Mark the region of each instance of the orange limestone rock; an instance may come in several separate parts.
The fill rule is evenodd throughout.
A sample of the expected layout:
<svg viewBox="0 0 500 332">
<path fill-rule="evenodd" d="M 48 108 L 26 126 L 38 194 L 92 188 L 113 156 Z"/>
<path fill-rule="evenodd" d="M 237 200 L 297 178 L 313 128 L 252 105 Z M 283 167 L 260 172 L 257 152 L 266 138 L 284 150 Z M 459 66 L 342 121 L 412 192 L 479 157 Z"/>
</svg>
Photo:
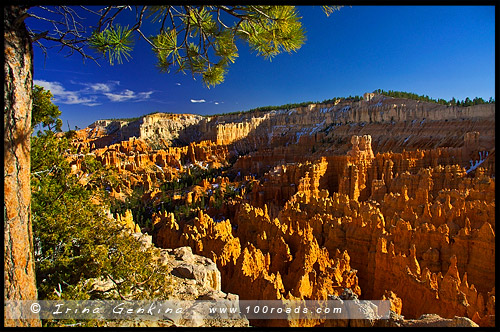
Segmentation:
<svg viewBox="0 0 500 332">
<path fill-rule="evenodd" d="M 231 225 L 229 220 L 216 223 L 207 215 L 199 210 L 198 217 L 194 219 L 192 224 L 184 224 L 180 226 L 175 220 L 173 213 L 157 214 L 153 214 L 153 224 L 156 230 L 154 241 L 163 247 L 168 248 L 174 248 L 182 246 L 189 246 L 194 249 L 196 253 L 210 258 L 221 268 L 230 263 L 234 263 L 241 253 L 240 241 L 232 235 Z"/>
<path fill-rule="evenodd" d="M 345 287 L 366 299 L 390 298 L 395 311 L 413 319 L 430 312 L 448 319 L 457 316 L 468 317 L 481 326 L 490 326 L 493 322 L 495 266 L 494 243 L 494 179 L 480 171 L 469 175 L 462 166 L 445 164 L 451 160 L 446 149 L 377 154 L 372 153 L 370 136 L 352 136 L 352 150 L 345 156 L 320 158 L 314 161 L 288 163 L 285 158 L 277 160 L 277 165 L 264 173 L 248 196 L 248 202 L 242 202 L 236 210 L 234 220 L 217 223 L 202 213 L 192 223 L 161 228 L 156 232 L 158 241 L 168 247 L 191 245 L 198 253 L 207 255 L 217 262 L 228 290 L 246 298 L 277 299 L 289 298 L 308 299 L 326 299 L 328 295 L 339 295 Z M 339 191 L 331 193 L 326 189 L 336 187 Z M 251 160 L 268 157 L 257 154 Z M 342 172 L 341 176 L 334 176 L 334 171 Z M 218 230 L 213 234 L 204 229 Z"/>
<path fill-rule="evenodd" d="M 343 176 L 339 183 L 339 192 L 346 194 L 356 200 L 362 196 L 361 199 L 365 200 L 368 194 L 367 181 L 368 183 L 368 168 L 370 168 L 374 158 L 373 152 L 371 146 L 371 135 L 366 135 L 364 136 L 352 136 L 351 140 L 352 148 L 348 153 L 347 163 L 345 167 Z"/>
<path fill-rule="evenodd" d="M 382 297 L 382 300 L 388 300 L 391 302 L 391 306 L 390 310 L 397 314 L 397 315 L 401 315 L 402 306 L 402 302 L 401 300 L 394 292 L 390 291 L 385 291 Z"/>
<path fill-rule="evenodd" d="M 374 287 L 378 293 L 383 294 L 389 289 L 397 294 L 402 300 L 402 314 L 411 317 L 418 317 L 422 314 L 432 312 L 446 318 L 452 318 L 456 316 L 464 316 L 483 326 L 494 326 L 494 313 L 491 309 L 494 304 L 494 287 L 487 295 L 486 303 L 483 295 L 478 293 L 474 285 L 469 286 L 466 272 L 461 280 L 457 265 L 457 256 L 451 256 L 448 270 L 444 275 L 440 273 L 431 273 L 427 267 L 420 271 L 416 262 L 414 248 L 408 256 L 400 253 L 395 255 L 392 242 L 388 249 L 386 239 L 382 238 L 378 242 L 376 257 L 376 265 L 378 272 L 375 276 Z M 412 264 L 416 268 L 411 268 Z"/>
<path fill-rule="evenodd" d="M 216 263 L 221 273 L 223 291 L 238 294 L 241 299 L 327 299 L 331 296 L 350 293 L 366 300 L 391 300 L 391 310 L 413 322 L 393 321 L 394 326 L 437 323 L 494 326 L 495 314 L 495 104 L 466 107 L 449 106 L 367 93 L 365 100 L 355 102 L 348 99 L 290 109 L 280 109 L 205 117 L 178 115 L 150 115 L 136 122 L 104 121 L 76 134 L 74 141 L 79 153 L 69 157 L 72 170 L 86 182 L 86 156 L 91 153 L 105 166 L 116 170 L 119 180 L 108 188 L 111 196 L 124 198 L 136 188 L 143 190 L 140 202 L 152 212 L 152 233 L 155 244 L 164 248 L 191 247 L 194 253 L 208 257 Z M 285 322 L 252 322 L 256 325 L 331 326 L 331 322 L 305 319 Z M 441 323 L 434 319 L 418 322 L 421 315 L 440 315 Z M 128 212 L 116 218 L 132 227 Z M 168 202 L 168 212 L 158 212 L 161 200 Z M 362 322 L 337 322 L 353 326 Z"/>
<path fill-rule="evenodd" d="M 216 127 L 216 145 L 227 145 L 235 141 L 242 139 L 246 137 L 256 129 L 267 117 L 257 117 L 255 118 L 251 118 L 250 121 L 232 123 L 222 124 L 218 124 Z"/>
<path fill-rule="evenodd" d="M 234 266 L 233 272 L 229 275 L 225 286 L 228 290 L 233 289 L 240 294 L 240 299 L 244 300 L 257 299 L 275 300 L 282 299 L 285 292 L 280 273 L 269 273 L 271 258 L 269 253 L 265 254 L 250 243 L 246 246 L 236 262 Z"/>
<path fill-rule="evenodd" d="M 174 220 L 173 215 L 157 215 L 153 221 L 156 230 L 155 242 L 165 247 L 191 246 L 198 253 L 209 257 L 215 261 L 221 271 L 223 283 L 226 291 L 239 293 L 241 299 L 271 299 L 294 298 L 305 299 L 309 298 L 326 299 L 329 294 L 340 294 L 344 288 L 351 288 L 357 295 L 361 293 L 357 282 L 356 271 L 351 268 L 349 255 L 345 252 L 336 251 L 331 259 L 326 248 L 320 248 L 310 228 L 296 231 L 280 225 L 278 219 L 271 221 L 266 211 L 246 205 L 237 215 L 237 233 L 242 238 L 232 236 L 230 220 L 215 223 L 212 218 L 200 211 L 192 225 L 188 224 L 181 226 Z M 268 237 L 277 239 L 276 246 L 269 247 Z M 286 271 L 286 280 L 282 277 Z"/>
</svg>

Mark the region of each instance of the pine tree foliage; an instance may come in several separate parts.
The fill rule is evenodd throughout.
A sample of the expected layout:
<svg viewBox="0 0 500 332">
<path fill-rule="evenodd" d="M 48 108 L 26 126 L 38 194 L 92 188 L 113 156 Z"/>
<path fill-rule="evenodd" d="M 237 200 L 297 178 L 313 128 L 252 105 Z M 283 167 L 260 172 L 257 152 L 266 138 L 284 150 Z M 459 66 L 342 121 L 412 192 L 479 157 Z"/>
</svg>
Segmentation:
<svg viewBox="0 0 500 332">
<path fill-rule="evenodd" d="M 98 299 L 165 299 L 170 292 L 171 278 L 166 266 L 158 263 L 159 249 L 152 247 L 146 248 L 131 235 L 131 231 L 108 215 L 105 210 L 107 204 L 101 189 L 109 183 L 107 179 L 112 174 L 90 155 L 85 158 L 83 167 L 87 173 L 85 185 L 80 177 L 72 173 L 66 157 L 67 153 L 73 153 L 69 139 L 46 129 L 32 139 L 32 161 L 31 172 L 32 206 L 36 275 L 39 299 L 69 299 L 73 300 Z M 95 289 L 95 282 L 110 280 L 113 286 L 104 291 Z M 44 112 L 43 107 L 33 111 L 37 117 L 39 109 Z"/>
<path fill-rule="evenodd" d="M 172 22 L 172 27 L 161 31 L 158 35 L 151 38 L 153 49 L 158 59 L 157 66 L 162 72 L 169 72 L 173 66 L 180 72 L 190 71 L 193 75 L 200 74 L 205 85 L 209 87 L 217 85 L 223 82 L 230 64 L 234 63 L 238 56 L 237 39 L 245 40 L 257 54 L 266 58 L 271 58 L 283 52 L 290 52 L 295 51 L 301 47 L 305 39 L 302 27 L 294 7 L 286 6 L 241 6 L 230 9 L 224 6 L 212 6 L 193 8 L 185 6 L 183 12 L 175 10 L 169 6 L 152 8 L 149 14 L 157 19 L 163 15 L 170 15 Z M 225 24 L 220 17 L 233 18 L 232 24 Z M 180 21 L 181 25 L 175 23 L 176 19 Z"/>
<path fill-rule="evenodd" d="M 109 6 L 96 9 L 87 7 L 76 8 L 67 6 L 51 7 L 39 7 L 49 13 L 46 18 L 32 13 L 28 16 L 53 23 L 54 31 L 42 30 L 30 30 L 32 38 L 46 53 L 46 46 L 42 41 L 58 42 L 64 48 L 69 48 L 71 53 L 78 52 L 85 58 L 98 60 L 85 50 L 89 48 L 108 59 L 110 64 L 120 63 L 131 58 L 135 35 L 149 43 L 156 57 L 156 65 L 161 72 L 170 72 L 173 68 L 178 72 L 190 72 L 194 78 L 200 75 L 205 86 L 212 87 L 222 83 L 226 77 L 229 67 L 238 57 L 238 45 L 245 43 L 259 56 L 270 60 L 281 53 L 297 51 L 306 41 L 305 33 L 297 10 L 294 6 L 272 5 L 245 5 L 177 6 L 165 5 L 163 6 Z M 115 22 L 126 12 L 135 10 L 136 16 L 131 26 L 123 26 Z M 85 25 L 82 18 L 83 14 L 88 14 L 98 22 L 90 26 Z M 147 37 L 143 30 L 143 26 L 146 21 L 153 27 L 155 32 Z M 322 6 L 323 10 L 328 16 L 342 6 Z"/>
<path fill-rule="evenodd" d="M 118 24 L 112 26 L 108 29 L 94 33 L 89 41 L 90 47 L 95 49 L 97 52 L 101 53 L 107 57 L 111 65 L 115 64 L 115 60 L 120 65 L 124 59 L 128 61 L 131 58 L 130 53 L 133 43 L 132 32 L 127 26 L 123 27 Z"/>
<path fill-rule="evenodd" d="M 32 128 L 34 128 L 38 125 L 41 125 L 49 130 L 62 131 L 62 120 L 58 118 L 61 114 L 61 113 L 58 107 L 52 103 L 52 99 L 53 95 L 50 91 L 46 91 L 42 86 L 35 85 L 33 89 L 33 97 L 34 99 L 32 117 Z"/>
<path fill-rule="evenodd" d="M 454 97 L 448 101 L 441 98 L 437 100 L 430 97 L 426 95 L 420 95 L 413 93 L 400 91 L 396 91 L 390 90 L 386 91 L 381 89 L 378 89 L 373 92 L 380 94 L 391 97 L 398 98 L 404 98 L 422 101 L 435 103 L 443 105 L 452 106 L 460 106 L 464 107 L 483 104 L 491 104 L 495 103 L 495 99 L 491 98 L 486 102 L 483 98 L 475 97 L 472 101 L 468 96 L 464 101 L 456 100 Z"/>
</svg>

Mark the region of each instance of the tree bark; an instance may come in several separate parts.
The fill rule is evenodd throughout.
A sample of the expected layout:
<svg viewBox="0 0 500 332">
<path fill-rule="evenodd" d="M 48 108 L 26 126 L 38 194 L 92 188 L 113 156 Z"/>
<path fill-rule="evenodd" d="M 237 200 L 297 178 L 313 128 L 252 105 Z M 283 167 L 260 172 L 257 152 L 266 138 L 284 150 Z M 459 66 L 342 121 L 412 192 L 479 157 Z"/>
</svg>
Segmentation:
<svg viewBox="0 0 500 332">
<path fill-rule="evenodd" d="M 15 6 L 4 6 L 4 179 L 4 277 L 5 281 L 4 296 L 5 301 L 37 300 L 37 291 L 35 278 L 31 214 L 30 159 L 31 115 L 32 101 L 33 69 L 32 59 L 33 55 L 31 41 L 24 22 L 26 10 Z M 5 326 L 41 326 L 40 319 L 5 319 Z"/>
</svg>

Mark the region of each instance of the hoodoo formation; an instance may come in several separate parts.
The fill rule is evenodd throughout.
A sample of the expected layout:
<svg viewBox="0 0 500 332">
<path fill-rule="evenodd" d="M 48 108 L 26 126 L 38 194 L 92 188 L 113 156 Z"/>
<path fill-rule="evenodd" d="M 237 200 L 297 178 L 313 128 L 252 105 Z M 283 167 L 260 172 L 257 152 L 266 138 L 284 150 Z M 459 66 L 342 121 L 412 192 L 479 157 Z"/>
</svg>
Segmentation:
<svg viewBox="0 0 500 332">
<path fill-rule="evenodd" d="M 338 100 L 329 104 L 312 104 L 305 107 L 205 117 L 185 114 L 151 114 L 132 122 L 101 120 L 76 133 L 72 143 L 78 147 L 78 154 L 70 156 L 73 172 L 85 172 L 84 155 L 91 153 L 104 165 L 116 171 L 119 180 L 109 184 L 108 193 L 118 201 L 138 193 L 140 206 L 127 206 L 135 215 L 147 215 L 147 222 L 134 221 L 153 237 L 154 245 L 163 248 L 191 247 L 194 254 L 210 258 L 220 270 L 222 292 L 238 294 L 240 299 L 327 299 L 329 295 L 341 295 L 347 288 L 363 300 L 391 299 L 395 311 L 409 321 L 425 314 L 434 314 L 451 321 L 455 316 L 468 318 L 480 326 L 495 326 L 495 104 L 460 107 L 366 93 L 361 101 Z M 289 325 L 322 326 L 325 321 L 285 322 Z"/>
</svg>

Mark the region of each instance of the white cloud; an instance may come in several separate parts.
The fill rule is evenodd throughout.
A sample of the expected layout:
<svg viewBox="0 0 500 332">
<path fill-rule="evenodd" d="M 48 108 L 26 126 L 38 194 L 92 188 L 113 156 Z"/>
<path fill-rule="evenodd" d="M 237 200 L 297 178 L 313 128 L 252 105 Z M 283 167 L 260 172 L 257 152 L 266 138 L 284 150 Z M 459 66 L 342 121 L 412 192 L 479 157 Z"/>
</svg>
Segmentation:
<svg viewBox="0 0 500 332">
<path fill-rule="evenodd" d="M 83 85 L 86 88 L 71 91 L 66 89 L 60 82 L 51 82 L 43 80 L 34 80 L 34 84 L 44 87 L 46 90 L 50 90 L 54 97 L 53 101 L 56 103 L 65 104 L 80 104 L 88 106 L 95 106 L 103 104 L 97 100 L 106 96 L 108 101 L 115 102 L 133 101 L 134 102 L 143 101 L 150 98 L 154 91 L 139 92 L 135 92 L 129 89 L 124 90 L 119 92 L 115 91 L 116 87 L 120 85 L 120 81 L 114 81 L 91 83 L 69 81 L 73 84 Z"/>
<path fill-rule="evenodd" d="M 176 85 L 179 86 L 182 84 L 178 82 L 177 81 Z"/>
<path fill-rule="evenodd" d="M 95 83 L 93 84 L 91 83 L 87 85 L 95 92 L 110 92 L 112 89 L 114 84 L 112 83 Z"/>
<path fill-rule="evenodd" d="M 124 101 L 129 100 L 135 97 L 135 93 L 132 91 L 127 89 L 119 93 L 104 93 L 105 96 L 108 97 L 109 100 L 115 102 L 120 102 Z"/>
<path fill-rule="evenodd" d="M 154 91 L 150 91 L 146 92 L 142 92 L 138 93 L 138 97 L 140 100 L 149 99 L 151 95 Z"/>
<path fill-rule="evenodd" d="M 61 83 L 57 82 L 51 82 L 43 80 L 34 80 L 34 84 L 41 86 L 46 90 L 50 90 L 53 96 L 54 96 L 53 100 L 55 103 L 68 104 L 81 104 L 89 106 L 95 106 L 100 103 L 96 103 L 97 96 L 93 96 L 81 97 L 81 91 L 69 91 L 64 88 Z"/>
<path fill-rule="evenodd" d="M 194 99 L 189 100 L 193 103 L 204 103 L 207 102 L 203 99 L 196 100 Z"/>
<path fill-rule="evenodd" d="M 119 93 L 111 93 L 109 92 L 104 94 L 110 101 L 115 102 L 131 101 L 132 100 L 137 101 L 141 101 L 147 99 L 149 99 L 153 91 L 143 92 L 137 93 L 128 89 L 126 89 Z"/>
<path fill-rule="evenodd" d="M 81 93 L 86 93 L 90 94 L 95 93 L 103 93 L 110 92 L 120 85 L 120 81 L 112 80 L 105 82 L 90 83 L 84 82 L 80 82 L 72 80 L 70 80 L 71 85 L 72 84 L 85 86 L 86 88 L 82 90 L 81 91 L 80 89 Z"/>
<path fill-rule="evenodd" d="M 43 80 L 35 80 L 37 79 L 33 80 L 34 85 L 37 85 L 42 87 L 46 90 L 50 90 L 53 95 L 60 95 L 62 92 L 63 94 L 64 89 L 60 83 L 58 82 L 50 82 Z"/>
</svg>

